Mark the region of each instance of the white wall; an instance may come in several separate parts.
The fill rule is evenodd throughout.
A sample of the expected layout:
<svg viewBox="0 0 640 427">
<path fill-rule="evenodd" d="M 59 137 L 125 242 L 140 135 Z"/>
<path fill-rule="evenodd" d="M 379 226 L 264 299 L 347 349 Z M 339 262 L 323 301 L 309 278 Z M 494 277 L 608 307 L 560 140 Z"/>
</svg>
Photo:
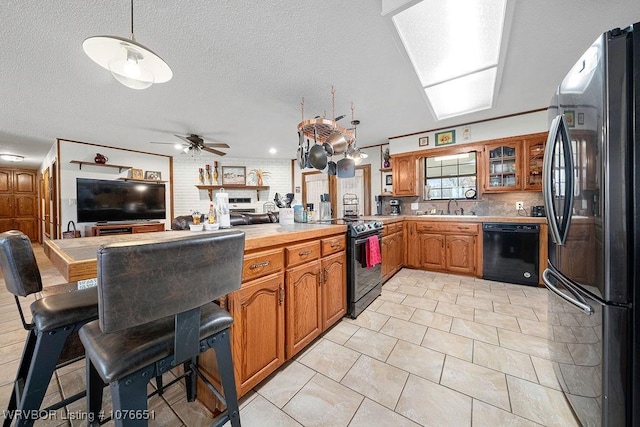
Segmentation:
<svg viewBox="0 0 640 427">
<path fill-rule="evenodd" d="M 465 126 L 455 126 L 438 131 L 432 132 L 427 132 L 409 136 L 389 139 L 390 155 L 427 149 L 440 148 L 435 146 L 435 134 L 442 131 L 455 130 L 456 146 L 468 143 L 472 143 L 507 137 L 548 131 L 548 121 L 547 110 L 538 112 L 495 120 L 488 121 Z M 418 139 L 424 136 L 429 136 L 429 145 L 425 147 L 418 146 Z M 465 140 L 465 130 L 468 129 L 469 138 Z"/>
<path fill-rule="evenodd" d="M 88 165 L 82 165 L 81 170 L 78 164 L 69 163 L 73 160 L 93 162 L 96 154 L 100 153 L 109 158 L 107 164 L 127 166 L 148 171 L 160 171 L 162 180 L 169 181 L 170 177 L 170 158 L 166 156 L 136 152 L 114 148 L 63 140 L 59 140 L 59 157 L 58 161 L 59 169 L 58 190 L 59 194 L 60 224 L 66 230 L 66 224 L 71 220 L 77 222 L 76 178 L 83 178 L 109 180 L 115 180 L 121 177 L 127 177 L 130 170 Z M 166 196 L 167 218 L 164 223 L 170 228 L 171 198 L 171 183 L 166 181 Z M 82 223 L 77 226 L 84 233 L 84 226 L 90 223 Z M 49 166 L 52 160 L 51 156 L 47 156 L 47 162 L 45 168 Z"/>
<path fill-rule="evenodd" d="M 219 179 L 221 183 L 222 166 L 245 166 L 247 175 L 254 169 L 270 172 L 270 177 L 265 179 L 264 185 L 269 186 L 269 190 L 264 190 L 259 193 L 260 201 L 257 200 L 256 190 L 226 189 L 230 198 L 251 198 L 253 204 L 260 207 L 257 211 L 262 212 L 261 206 L 264 202 L 273 201 L 276 192 L 283 196 L 287 193 L 292 192 L 291 172 L 291 161 L 287 159 L 275 159 L 267 158 L 263 159 L 228 157 L 223 157 L 201 154 L 195 156 L 189 155 L 179 155 L 174 157 L 174 194 L 175 216 L 186 215 L 195 210 L 204 213 L 208 212 L 210 202 L 207 191 L 198 189 L 198 168 L 204 168 L 207 163 L 213 168 L 214 161 L 218 161 Z M 297 199 L 301 199 L 301 195 L 296 195 Z M 254 183 L 247 183 L 254 186 Z"/>
</svg>

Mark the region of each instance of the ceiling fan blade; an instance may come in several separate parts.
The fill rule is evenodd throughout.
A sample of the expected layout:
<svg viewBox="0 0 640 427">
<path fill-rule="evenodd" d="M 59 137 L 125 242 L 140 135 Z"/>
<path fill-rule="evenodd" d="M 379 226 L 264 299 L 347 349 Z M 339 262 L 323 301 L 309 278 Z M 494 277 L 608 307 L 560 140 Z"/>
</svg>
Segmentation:
<svg viewBox="0 0 640 427">
<path fill-rule="evenodd" d="M 231 147 L 228 144 L 224 143 L 205 143 L 202 145 L 209 147 L 210 147 L 229 148 Z"/>
<path fill-rule="evenodd" d="M 179 138 L 185 142 L 190 145 L 195 144 L 186 137 L 179 135 L 175 134 L 174 136 L 178 137 Z"/>
<path fill-rule="evenodd" d="M 172 145 L 176 145 L 176 143 L 166 142 L 160 142 L 150 141 L 150 143 L 157 144 L 163 144 Z"/>
<path fill-rule="evenodd" d="M 221 156 L 223 156 L 227 154 L 225 153 L 206 146 L 201 146 L 201 149 L 208 152 Z"/>
</svg>

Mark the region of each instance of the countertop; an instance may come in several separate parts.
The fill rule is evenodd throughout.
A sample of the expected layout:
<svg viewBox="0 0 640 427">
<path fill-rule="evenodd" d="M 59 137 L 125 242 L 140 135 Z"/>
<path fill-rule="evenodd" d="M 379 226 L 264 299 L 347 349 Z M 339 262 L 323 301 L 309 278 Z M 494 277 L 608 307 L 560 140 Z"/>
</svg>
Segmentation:
<svg viewBox="0 0 640 427">
<path fill-rule="evenodd" d="M 450 222 L 460 222 L 483 223 L 489 222 L 512 223 L 543 224 L 547 223 L 546 217 L 514 216 L 486 216 L 464 215 L 385 215 L 379 216 L 375 215 L 373 216 L 363 216 L 359 218 L 368 221 L 382 221 L 384 224 L 397 222 L 405 220 L 412 221 L 427 221 Z"/>
<path fill-rule="evenodd" d="M 102 245 L 113 243 L 148 240 L 153 241 L 163 241 L 199 235 L 203 233 L 218 233 L 226 230 L 193 232 L 192 231 L 167 231 L 137 234 L 127 234 L 87 237 L 71 239 L 45 240 L 44 245 L 45 252 L 51 261 L 68 281 L 74 281 L 96 277 L 96 271 L 97 249 Z M 312 239 L 318 239 L 332 235 L 346 233 L 346 225 L 298 223 L 291 225 L 282 225 L 278 223 L 241 226 L 235 226 L 227 230 L 240 230 L 245 232 L 245 252 L 256 250 L 270 246 L 285 244 L 301 240 Z"/>
</svg>

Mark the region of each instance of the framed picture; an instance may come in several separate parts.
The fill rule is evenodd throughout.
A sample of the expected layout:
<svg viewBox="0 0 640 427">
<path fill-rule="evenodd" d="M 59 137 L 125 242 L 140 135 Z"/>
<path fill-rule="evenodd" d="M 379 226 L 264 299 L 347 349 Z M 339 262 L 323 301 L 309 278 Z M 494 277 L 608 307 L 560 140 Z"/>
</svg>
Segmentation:
<svg viewBox="0 0 640 427">
<path fill-rule="evenodd" d="M 428 136 L 423 137 L 419 138 L 419 146 L 427 146 L 429 145 L 429 141 Z"/>
<path fill-rule="evenodd" d="M 385 180 L 385 185 L 392 185 L 392 175 L 386 175 Z"/>
<path fill-rule="evenodd" d="M 575 127 L 575 115 L 574 111 L 570 110 L 565 110 L 564 114 L 568 127 Z"/>
<path fill-rule="evenodd" d="M 578 113 L 578 125 L 584 125 L 584 113 Z"/>
<path fill-rule="evenodd" d="M 132 168 L 131 171 L 131 179 L 144 179 L 143 171 L 142 169 L 138 169 Z"/>
<path fill-rule="evenodd" d="M 145 170 L 144 179 L 149 180 L 161 180 L 161 172 L 157 171 L 146 171 Z"/>
<path fill-rule="evenodd" d="M 449 131 L 436 133 L 435 136 L 435 146 L 439 146 L 453 144 L 455 143 L 455 130 L 451 130 Z"/>
<path fill-rule="evenodd" d="M 222 166 L 222 185 L 246 185 L 246 168 L 243 166 Z"/>
</svg>

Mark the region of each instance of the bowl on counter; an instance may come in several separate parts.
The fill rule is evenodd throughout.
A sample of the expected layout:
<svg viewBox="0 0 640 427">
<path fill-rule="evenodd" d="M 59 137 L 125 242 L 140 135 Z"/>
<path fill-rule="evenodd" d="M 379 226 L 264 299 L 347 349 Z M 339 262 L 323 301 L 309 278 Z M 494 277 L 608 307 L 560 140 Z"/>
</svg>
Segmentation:
<svg viewBox="0 0 640 427">
<path fill-rule="evenodd" d="M 220 229 L 219 228 L 219 223 L 205 223 L 204 225 L 204 229 L 208 231 L 212 231 Z"/>
<path fill-rule="evenodd" d="M 204 224 L 189 224 L 190 230 L 193 231 L 203 231 Z"/>
</svg>

